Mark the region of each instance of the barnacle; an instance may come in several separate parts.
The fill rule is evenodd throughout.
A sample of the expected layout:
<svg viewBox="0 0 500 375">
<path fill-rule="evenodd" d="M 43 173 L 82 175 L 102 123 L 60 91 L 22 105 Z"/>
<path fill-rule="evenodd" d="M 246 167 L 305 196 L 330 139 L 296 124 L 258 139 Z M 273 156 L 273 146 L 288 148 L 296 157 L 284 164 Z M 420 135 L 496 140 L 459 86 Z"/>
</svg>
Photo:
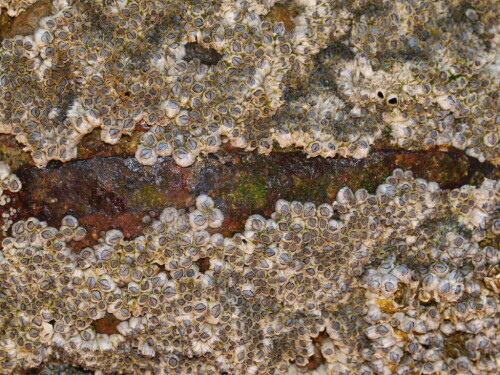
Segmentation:
<svg viewBox="0 0 500 375">
<path fill-rule="evenodd" d="M 269 218 L 256 213 L 248 217 L 243 232 L 228 236 L 216 232 L 223 226 L 224 216 L 211 197 L 200 194 L 190 209 L 165 208 L 159 215 L 144 216 L 144 233 L 132 239 L 116 228 L 103 233 L 96 243 L 81 243 L 88 233 L 75 216 L 65 215 L 57 229 L 34 217 L 12 223 L 12 207 L 2 210 L 3 230 L 12 232 L 0 246 L 0 373 L 11 374 L 37 368 L 43 374 L 83 373 L 110 374 L 321 374 L 498 373 L 499 252 L 498 247 L 500 181 L 487 179 L 480 185 L 448 190 L 398 169 L 373 191 L 341 189 L 333 202 L 319 204 L 279 199 Z M 270 0 L 164 1 L 43 0 L 52 14 L 37 20 L 26 36 L 0 33 L 0 134 L 12 134 L 40 168 L 52 160 L 74 160 L 81 139 L 96 130 L 104 142 L 113 145 L 140 131 L 135 157 L 143 165 L 152 166 L 168 156 L 180 167 L 188 167 L 206 154 L 215 153 L 226 143 L 248 151 L 270 154 L 275 146 L 300 148 L 308 156 L 366 158 L 372 144 L 385 137 L 402 149 L 458 149 L 479 160 L 499 164 L 500 144 L 498 54 L 498 6 L 491 0 L 393 1 Z M 41 0 L 0 1 L 0 27 L 29 12 L 33 4 L 44 7 Z M 22 185 L 6 164 L 0 161 L 0 209 Z M 276 7 L 291 10 L 283 17 L 277 17 Z M 100 328 L 104 320 L 113 322 L 109 332 Z"/>
<path fill-rule="evenodd" d="M 7 205 L 11 200 L 10 196 L 4 195 L 4 191 L 9 191 L 14 193 L 20 191 L 22 187 L 22 183 L 16 175 L 12 173 L 10 167 L 5 163 L 0 160 L 0 207 Z M 15 212 L 14 208 L 10 207 L 8 211 L 6 210 L 2 210 L 2 218 L 4 223 L 1 228 L 2 232 L 6 232 L 12 223 L 11 217 Z"/>
<path fill-rule="evenodd" d="M 316 352 L 314 339 L 323 334 L 319 349 L 325 361 L 312 374 L 338 374 L 348 372 L 403 373 L 409 370 L 425 373 L 453 369 L 475 374 L 497 373 L 498 290 L 488 281 L 498 276 L 499 251 L 483 241 L 497 232 L 497 212 L 500 196 L 499 181 L 485 180 L 481 186 L 444 190 L 435 183 L 413 177 L 411 172 L 396 169 L 373 195 L 363 190 L 341 189 L 334 201 L 317 207 L 311 203 L 276 201 L 276 210 L 269 219 L 256 214 L 248 217 L 244 233 L 227 237 L 205 231 L 206 227 L 218 228 L 224 217 L 211 198 L 203 194 L 196 199 L 196 207 L 188 212 L 169 207 L 138 237 L 127 240 L 119 230 L 109 230 L 97 244 L 75 252 L 70 243 L 81 240 L 82 228 L 75 217 L 65 216 L 59 229 L 33 218 L 13 224 L 11 237 L 3 239 L 0 255 L 0 360 L 2 373 L 11 373 L 42 365 L 56 354 L 58 361 L 106 373 L 160 373 L 168 368 L 177 373 L 282 374 L 307 371 L 308 358 Z M 115 333 L 100 333 L 95 322 L 109 314 L 119 321 Z M 209 257 L 209 269 L 201 273 L 197 260 Z M 456 343 L 456 334 L 462 334 L 461 343 Z"/>
<path fill-rule="evenodd" d="M 455 147 L 482 161 L 488 160 L 498 164 L 499 147 L 498 96 L 495 8 L 489 0 L 477 1 L 474 7 L 465 8 L 455 1 L 426 2 L 357 1 L 336 3 L 324 0 L 295 0 L 291 6 L 296 8 L 292 28 L 266 17 L 277 2 L 236 0 L 193 2 L 174 0 L 150 2 L 122 1 L 115 4 L 96 0 L 53 0 L 51 16 L 42 18 L 32 35 L 5 37 L 0 47 L 0 133 L 13 134 L 31 153 L 36 164 L 42 166 L 55 159 L 65 161 L 75 158 L 79 141 L 94 129 L 100 129 L 102 141 L 112 144 L 133 133 L 137 123 L 148 130 L 140 139 L 135 157 L 144 165 L 153 165 L 160 157 L 171 156 L 181 166 L 187 167 L 203 154 L 216 152 L 226 140 L 236 147 L 268 153 L 276 142 L 283 147 L 301 147 L 308 156 L 367 157 L 371 143 L 389 133 L 394 143 L 404 148 L 418 149 Z M 312 82 L 308 91 L 288 101 L 284 89 L 293 90 L 315 70 L 314 56 L 332 44 L 343 45 L 352 57 L 331 59 L 324 68 L 335 83 L 334 87 L 321 87 Z M 5 4 L 10 16 L 16 15 L 33 2 L 22 1 Z"/>
<path fill-rule="evenodd" d="M 17 16 L 30 6 L 34 4 L 38 0 L 0 0 L 0 16 L 4 11 L 9 15 L 7 16 L 13 17 Z"/>
</svg>

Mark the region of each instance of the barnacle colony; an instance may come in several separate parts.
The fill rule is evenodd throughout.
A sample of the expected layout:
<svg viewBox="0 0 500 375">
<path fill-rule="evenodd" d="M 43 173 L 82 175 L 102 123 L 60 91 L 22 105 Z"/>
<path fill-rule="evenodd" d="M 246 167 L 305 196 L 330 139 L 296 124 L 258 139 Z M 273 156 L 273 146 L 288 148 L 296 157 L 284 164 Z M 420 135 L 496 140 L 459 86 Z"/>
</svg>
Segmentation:
<svg viewBox="0 0 500 375">
<path fill-rule="evenodd" d="M 485 180 L 480 187 L 467 186 L 449 191 L 397 169 L 373 194 L 342 188 L 335 201 L 320 205 L 279 200 L 271 217 L 249 216 L 244 231 L 227 238 L 216 231 L 225 219 L 210 197 L 201 194 L 190 211 L 168 207 L 138 238 L 128 239 L 118 230 L 107 231 L 97 243 L 77 251 L 74 244 L 87 234 L 75 217 L 65 216 L 57 229 L 34 217 L 14 223 L 0 250 L 0 374 L 17 373 L 55 361 L 65 366 L 47 365 L 42 372 L 67 371 L 65 365 L 81 366 L 100 374 L 291 374 L 309 372 L 313 374 L 460 374 L 498 374 L 498 292 L 499 181 Z M 42 18 L 32 35 L 4 38 L 0 47 L 0 133 L 11 134 L 30 152 L 39 167 L 54 159 L 65 161 L 75 158 L 79 140 L 97 128 L 103 141 L 114 145 L 140 125 L 145 129 L 135 155 L 142 164 L 154 165 L 160 157 L 171 156 L 180 167 L 192 165 L 200 155 L 217 152 L 224 141 L 245 149 L 269 154 L 276 143 L 283 147 L 301 147 L 308 156 L 364 158 L 375 141 L 389 134 L 393 143 L 408 149 L 446 148 L 453 146 L 482 161 L 499 162 L 497 22 L 495 4 L 486 0 L 463 4 L 455 0 L 431 2 L 294 0 L 288 4 L 296 9 L 290 29 L 268 16 L 276 1 L 145 1 L 53 0 L 51 17 Z M 16 193 L 21 187 L 20 180 L 0 161 L 0 188 Z M 0 2 L 0 11 L 15 17 L 35 1 Z M 99 319 L 117 319 L 116 332 L 104 333 L 97 328 Z M 314 57 L 332 46 L 344 52 L 322 62 Z M 320 356 L 325 360 L 315 369 L 311 369 L 310 356 Z M 215 52 L 210 59 L 196 54 L 193 48 Z M 331 78 L 330 84 L 317 71 Z"/>
<path fill-rule="evenodd" d="M 133 134 L 137 122 L 149 129 L 141 138 L 135 157 L 143 164 L 153 165 L 159 157 L 170 156 L 181 166 L 189 166 L 202 154 L 216 152 L 227 140 L 236 147 L 268 153 L 275 143 L 303 148 L 307 155 L 365 157 L 371 144 L 387 133 L 395 144 L 407 148 L 455 147 L 482 161 L 489 160 L 498 164 L 499 147 L 498 92 L 497 25 L 493 1 L 477 1 L 467 9 L 458 1 L 427 2 L 379 1 L 374 5 L 364 1 L 294 0 L 291 5 L 297 10 L 291 30 L 286 30 L 283 23 L 266 18 L 276 1 L 148 1 L 53 0 L 51 17 L 43 17 L 32 35 L 5 38 L 0 47 L 0 133 L 13 134 L 31 153 L 37 165 L 42 166 L 54 159 L 65 161 L 75 158 L 79 141 L 94 129 L 100 129 L 103 142 L 117 144 L 124 135 Z M 323 70 L 337 81 L 335 86 L 323 87 L 314 81 L 313 72 L 318 69 L 313 57 L 328 45 L 343 45 L 352 55 L 332 60 Z M 193 58 L 188 49 L 194 45 L 217 52 L 218 59 Z M 284 94 L 308 79 L 311 83 L 309 90 L 288 100 Z M 7 12 L 14 16 L 32 2 L 17 1 L 6 3 Z"/>
<path fill-rule="evenodd" d="M 9 197 L 3 195 L 3 191 L 17 192 L 21 190 L 22 186 L 21 182 L 17 176 L 11 172 L 10 168 L 5 162 L 0 161 L 0 206 L 4 206 L 5 204 L 9 202 Z"/>
<path fill-rule="evenodd" d="M 3 208 L 11 202 L 11 197 L 3 193 L 6 191 L 9 191 L 13 193 L 20 191 L 22 187 L 22 183 L 16 175 L 11 172 L 9 165 L 0 160 L 0 211 L 3 222 L 3 224 L 0 228 L 1 233 L 5 233 L 13 223 L 12 216 L 17 212 L 13 207 L 9 207 L 8 210 Z"/>
<path fill-rule="evenodd" d="M 120 231 L 110 230 L 93 246 L 76 253 L 69 242 L 81 239 L 86 232 L 72 216 L 65 217 L 60 228 L 52 228 L 34 218 L 15 223 L 0 252 L 1 309 L 0 346 L 1 373 L 11 373 L 39 365 L 50 358 L 103 373 L 144 374 L 290 374 L 307 371 L 308 358 L 319 348 L 326 362 L 314 372 L 324 374 L 455 373 L 494 374 L 498 372 L 498 250 L 494 247 L 500 230 L 500 221 L 496 212 L 500 196 L 499 181 L 487 180 L 479 187 L 466 186 L 452 190 L 441 190 L 436 183 L 414 178 L 411 173 L 396 169 L 375 194 L 343 188 L 334 202 L 320 205 L 279 200 L 271 217 L 249 216 L 243 232 L 227 237 L 205 230 L 220 226 L 222 218 L 212 199 L 202 194 L 190 212 L 169 207 L 137 239 L 126 239 Z M 96 332 L 93 322 L 112 313 L 120 321 L 114 334 Z M 209 270 L 200 269 L 200 259 L 210 258 Z M 319 335 L 325 336 L 319 343 L 312 340 Z"/>
</svg>

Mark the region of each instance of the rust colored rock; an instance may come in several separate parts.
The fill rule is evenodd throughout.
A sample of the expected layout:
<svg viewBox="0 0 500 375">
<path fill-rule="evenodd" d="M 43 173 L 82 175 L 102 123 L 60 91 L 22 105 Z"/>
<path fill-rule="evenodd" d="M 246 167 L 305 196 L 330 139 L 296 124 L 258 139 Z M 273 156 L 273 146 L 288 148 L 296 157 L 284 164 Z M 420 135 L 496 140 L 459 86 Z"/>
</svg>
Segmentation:
<svg viewBox="0 0 500 375">
<path fill-rule="evenodd" d="M 95 329 L 96 333 L 107 334 L 118 334 L 117 326 L 121 321 L 118 319 L 112 314 L 107 313 L 103 318 L 99 319 L 93 321 L 92 325 Z"/>
<path fill-rule="evenodd" d="M 57 226 L 64 215 L 74 215 L 87 230 L 87 238 L 76 244 L 75 249 L 95 243 L 102 231 L 119 228 L 127 238 L 134 238 L 147 226 L 151 216 L 159 214 L 163 208 L 170 205 L 180 209 L 194 206 L 195 197 L 201 194 L 208 194 L 223 211 L 225 219 L 219 231 L 226 235 L 242 230 L 246 218 L 252 214 L 270 215 L 278 199 L 309 201 L 317 204 L 332 201 L 341 187 L 348 186 L 353 190 L 364 188 L 372 192 L 394 168 L 411 169 L 416 176 L 437 182 L 444 188 L 453 188 L 464 184 L 477 182 L 481 175 L 498 178 L 498 171 L 489 164 L 482 164 L 460 153 L 446 153 L 437 151 L 413 152 L 398 150 L 375 150 L 364 160 L 343 159 L 305 158 L 301 152 L 277 152 L 267 156 L 231 149 L 205 159 L 188 168 L 183 168 L 176 165 L 171 158 L 164 158 L 151 167 L 141 165 L 132 157 L 100 157 L 66 163 L 52 163 L 50 168 L 41 169 L 30 166 L 15 171 L 23 183 L 22 192 L 12 195 L 13 206 L 19 209 L 14 221 L 33 216 Z"/>
</svg>

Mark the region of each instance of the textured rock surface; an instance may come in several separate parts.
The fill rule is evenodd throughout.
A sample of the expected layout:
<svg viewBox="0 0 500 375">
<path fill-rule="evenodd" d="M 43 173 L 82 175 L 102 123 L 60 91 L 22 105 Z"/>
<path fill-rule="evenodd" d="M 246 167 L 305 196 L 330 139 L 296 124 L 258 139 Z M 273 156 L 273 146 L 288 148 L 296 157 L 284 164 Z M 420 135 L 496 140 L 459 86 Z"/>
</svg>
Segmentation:
<svg viewBox="0 0 500 375">
<path fill-rule="evenodd" d="M 490 1 L 328 1 L 316 0 L 272 1 L 137 1 L 0 0 L 0 143 L 0 373 L 13 374 L 268 374 L 497 374 L 499 366 L 499 206 L 498 35 L 498 5 Z"/>
<path fill-rule="evenodd" d="M 311 201 L 317 204 L 334 199 L 339 189 L 348 185 L 351 189 L 366 188 L 371 193 L 394 168 L 412 169 L 417 176 L 440 183 L 445 188 L 454 188 L 470 183 L 480 183 L 484 177 L 499 178 L 498 170 L 490 165 L 480 163 L 460 153 L 426 152 L 411 152 L 400 150 L 377 150 L 364 160 L 306 158 L 299 152 L 286 152 L 261 155 L 232 149 L 218 154 L 187 168 L 181 168 L 170 158 L 163 159 L 151 167 L 141 165 L 132 157 L 111 156 L 113 151 L 94 150 L 99 155 L 109 155 L 56 165 L 51 168 L 41 169 L 25 165 L 16 172 L 24 186 L 20 193 L 11 195 L 10 207 L 16 208 L 18 213 L 10 219 L 17 220 L 35 216 L 55 226 L 65 215 L 74 215 L 94 233 L 94 241 L 99 231 L 117 228 L 123 231 L 129 236 L 135 235 L 143 226 L 142 217 L 169 205 L 181 208 L 191 205 L 197 195 L 205 193 L 214 197 L 226 216 L 223 228 L 224 233 L 241 230 L 247 217 L 253 213 L 270 214 L 274 208 L 274 202 L 279 199 Z"/>
<path fill-rule="evenodd" d="M 77 157 L 77 146 L 86 134 L 99 128 L 102 141 L 115 145 L 125 136 L 133 134 L 138 122 L 148 130 L 140 139 L 135 156 L 143 164 L 152 166 L 160 156 L 171 156 L 181 166 L 190 166 L 202 155 L 217 152 L 225 141 L 237 147 L 269 154 L 275 145 L 299 147 L 309 156 L 365 158 L 374 141 L 384 138 L 407 149 L 457 148 L 480 160 L 498 163 L 500 126 L 496 115 L 498 111 L 497 5 L 488 0 L 467 3 L 451 0 L 428 2 L 298 0 L 279 4 L 275 1 L 239 0 L 209 1 L 121 1 L 116 3 L 97 0 L 53 0 L 51 9 L 47 2 L 36 3 L 12 20 L 3 20 L 6 29 L 0 51 L 1 74 L 0 133 L 11 134 L 30 151 L 37 165 L 44 166 L 51 160 L 67 161 Z M 26 4 L 13 3 L 11 13 L 18 14 Z M 38 19 L 39 26 L 30 34 Z"/>
<path fill-rule="evenodd" d="M 85 239 L 86 231 L 74 216 L 64 216 L 58 229 L 34 218 L 14 223 L 11 237 L 3 239 L 0 263 L 2 333 L 3 373 L 38 366 L 51 357 L 105 373 L 240 373 L 282 374 L 307 370 L 317 348 L 326 362 L 315 371 L 331 374 L 373 371 L 383 373 L 416 369 L 420 372 L 466 370 L 472 374 L 497 373 L 498 277 L 499 251 L 494 247 L 500 233 L 500 219 L 495 213 L 500 201 L 499 181 L 486 179 L 479 187 L 468 186 L 444 191 L 436 183 L 414 178 L 412 173 L 397 169 L 371 194 L 364 189 L 341 188 L 332 204 L 278 200 L 270 217 L 249 215 L 243 232 L 226 237 L 216 232 L 223 222 L 223 214 L 208 195 L 197 195 L 195 206 L 188 209 L 167 208 L 138 236 L 128 240 L 122 231 L 112 229 L 100 236 L 98 242 L 79 250 L 73 244 Z M 450 356 L 456 335 L 462 336 L 463 347 Z M 312 340 L 324 332 L 323 340 Z"/>
</svg>

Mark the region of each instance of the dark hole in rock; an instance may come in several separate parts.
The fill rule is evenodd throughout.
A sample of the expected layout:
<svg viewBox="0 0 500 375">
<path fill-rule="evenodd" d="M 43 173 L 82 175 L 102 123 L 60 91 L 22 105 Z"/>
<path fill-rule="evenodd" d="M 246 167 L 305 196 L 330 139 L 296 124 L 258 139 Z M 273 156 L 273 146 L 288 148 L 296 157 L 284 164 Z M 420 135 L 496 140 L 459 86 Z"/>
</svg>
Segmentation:
<svg viewBox="0 0 500 375">
<path fill-rule="evenodd" d="M 196 261 L 196 264 L 198 265 L 200 273 L 205 273 L 210 267 L 210 259 L 208 258 L 200 258 L 200 259 Z"/>
<path fill-rule="evenodd" d="M 95 329 L 96 333 L 111 334 L 119 334 L 119 331 L 117 330 L 117 326 L 121 321 L 118 319 L 112 314 L 107 313 L 104 317 L 93 321 L 92 324 Z"/>
<path fill-rule="evenodd" d="M 388 103 L 393 105 L 397 104 L 397 98 L 392 98 L 388 100 Z"/>
<path fill-rule="evenodd" d="M 186 53 L 184 59 L 186 61 L 191 61 L 196 58 L 203 64 L 208 65 L 214 65 L 218 63 L 222 57 L 222 55 L 212 48 L 206 48 L 195 42 L 188 42 L 185 46 Z"/>
<path fill-rule="evenodd" d="M 47 164 L 46 168 L 49 169 L 56 169 L 61 168 L 64 164 L 64 163 L 58 160 L 50 160 Z"/>
<path fill-rule="evenodd" d="M 314 345 L 314 353 L 308 358 L 308 362 L 305 367 L 310 371 L 318 368 L 321 364 L 326 362 L 321 351 L 321 347 L 322 343 L 328 336 L 325 330 L 322 330 L 317 337 L 310 337 Z"/>
<path fill-rule="evenodd" d="M 377 96 L 382 99 L 384 98 L 384 94 L 380 91 L 378 91 Z"/>
</svg>

